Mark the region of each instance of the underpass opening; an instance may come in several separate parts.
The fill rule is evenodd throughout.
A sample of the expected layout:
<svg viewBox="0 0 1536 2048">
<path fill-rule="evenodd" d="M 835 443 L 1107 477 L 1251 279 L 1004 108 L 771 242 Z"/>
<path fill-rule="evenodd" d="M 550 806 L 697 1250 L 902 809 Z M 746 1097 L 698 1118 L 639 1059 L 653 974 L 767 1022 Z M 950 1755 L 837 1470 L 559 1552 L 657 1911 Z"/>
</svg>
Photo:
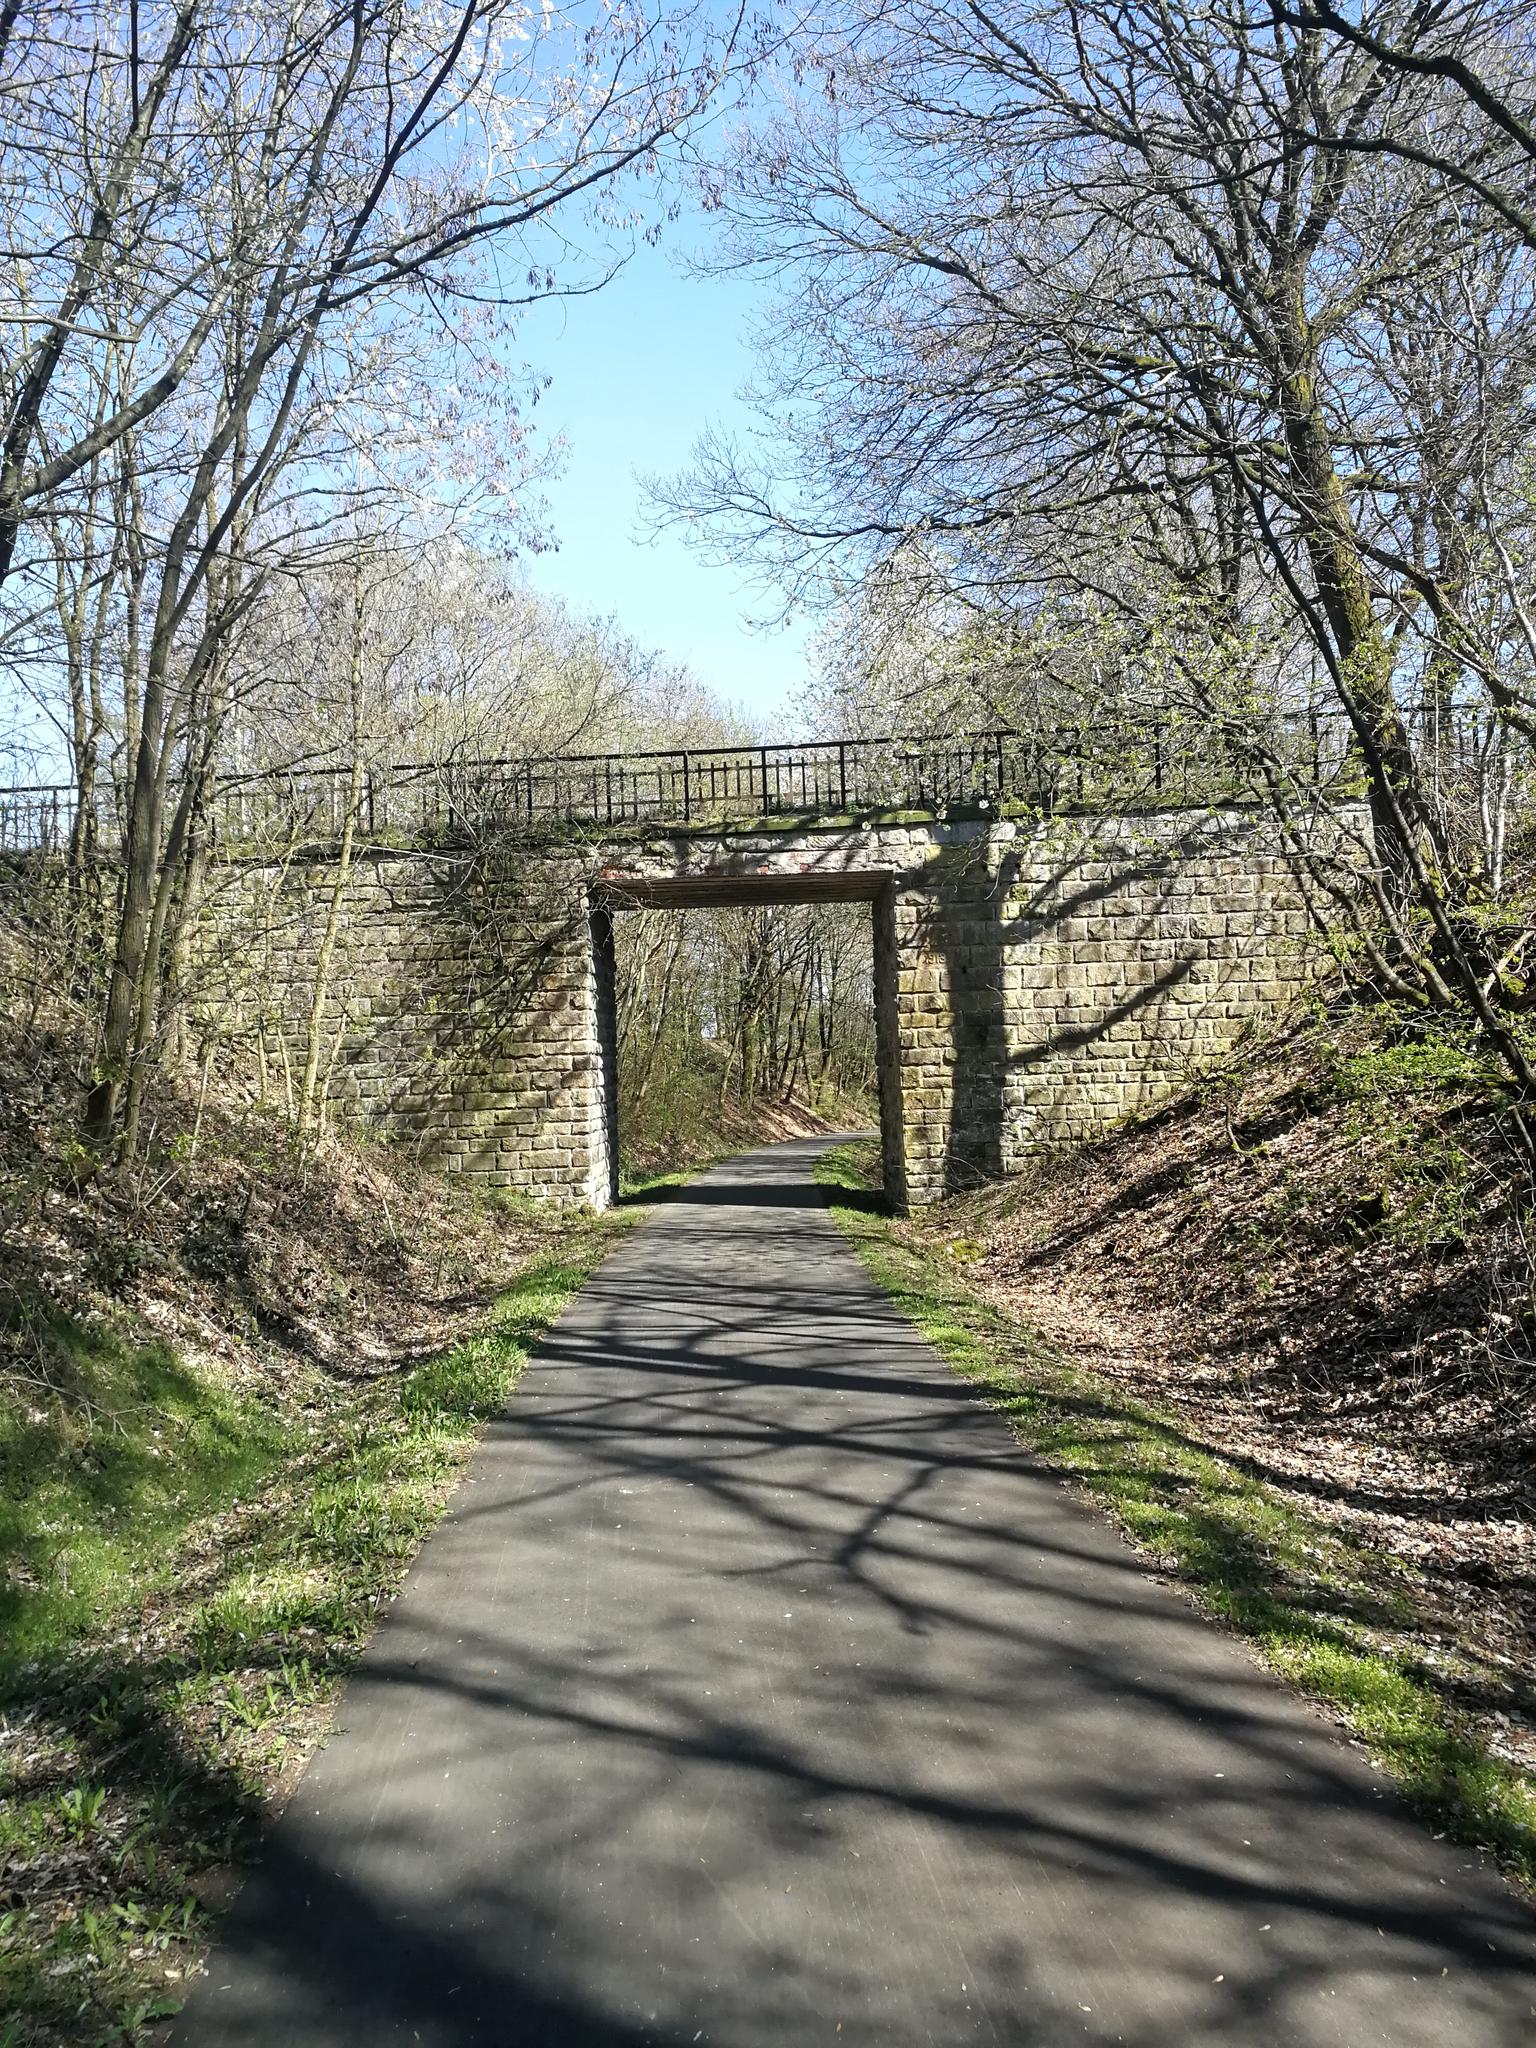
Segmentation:
<svg viewBox="0 0 1536 2048">
<path fill-rule="evenodd" d="M 645 1035 L 647 1018 L 664 1019 L 726 1100 L 734 1086 L 760 1111 L 775 1099 L 785 1103 L 836 1090 L 841 1054 L 850 1054 L 849 1069 L 866 1068 L 878 1102 L 885 1201 L 897 1209 L 906 1206 L 897 1035 L 894 893 L 889 872 L 638 877 L 607 880 L 592 892 L 590 911 L 596 983 L 600 1094 L 610 1199 L 618 1199 L 627 1125 L 653 1083 L 657 1045 Z M 776 1019 L 786 993 L 798 1018 L 798 1035 L 783 1043 L 776 1029 L 769 1058 L 756 1072 L 743 1021 L 750 1013 L 749 1002 L 770 992 L 735 989 L 740 1013 L 728 1012 L 719 987 L 681 991 L 676 984 L 698 970 L 700 946 L 729 947 L 734 935 L 717 920 L 684 919 L 689 912 L 769 911 L 798 907 L 823 908 L 827 918 L 778 926 L 798 942 L 792 989 L 777 988 L 768 1004 Z M 741 919 L 735 935 L 746 971 L 754 971 L 752 934 L 768 930 L 768 919 Z M 833 1015 L 854 1026 L 853 1044 L 828 1044 L 825 1024 Z M 646 917 L 650 930 L 625 929 L 628 917 Z M 860 1028 L 868 1033 L 862 1060 L 856 1038 Z"/>
</svg>

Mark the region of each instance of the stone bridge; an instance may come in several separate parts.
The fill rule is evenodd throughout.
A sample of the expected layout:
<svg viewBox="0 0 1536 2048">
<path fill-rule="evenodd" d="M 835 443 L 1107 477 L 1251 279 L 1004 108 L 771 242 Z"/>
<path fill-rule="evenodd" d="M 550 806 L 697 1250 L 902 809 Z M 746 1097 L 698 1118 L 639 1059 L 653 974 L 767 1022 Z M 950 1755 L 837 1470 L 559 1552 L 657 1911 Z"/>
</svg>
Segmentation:
<svg viewBox="0 0 1536 2048">
<path fill-rule="evenodd" d="M 615 1195 L 618 1156 L 613 921 L 633 906 L 854 900 L 869 905 L 886 1188 L 902 1209 L 1018 1167 L 1030 1150 L 1076 1142 L 1148 1106 L 1223 1053 L 1307 979 L 1317 959 L 1306 902 L 1267 810 L 1242 800 L 1245 778 L 1218 732 L 1103 720 L 1085 730 L 684 750 L 643 756 L 399 766 L 366 776 L 352 824 L 360 850 L 341 890 L 337 856 L 352 779 L 326 762 L 225 778 L 213 817 L 226 942 L 215 949 L 222 978 L 204 997 L 214 1028 L 255 1035 L 265 1060 L 295 1071 L 320 984 L 330 1099 L 444 1166 L 490 1183 L 602 1207 Z M 70 790 L 0 791 L 0 855 L 46 853 L 71 838 Z M 1309 717 L 1278 726 L 1271 744 L 1321 815 L 1348 744 Z"/>
<path fill-rule="evenodd" d="M 373 849 L 352 870 L 329 978 L 325 1029 L 336 1050 L 330 1097 L 445 1167 L 493 1184 L 602 1207 L 616 1194 L 618 1149 L 613 924 L 631 906 L 857 901 L 870 907 L 886 1190 L 901 1209 L 1016 1168 L 1031 1150 L 1080 1140 L 1150 1105 L 1223 1053 L 1307 979 L 1314 958 L 1305 903 L 1261 813 L 1235 805 L 1113 816 L 667 828 L 549 848 Z M 335 868 L 319 858 L 245 871 L 264 920 L 257 979 L 291 1049 L 309 1004 Z"/>
</svg>

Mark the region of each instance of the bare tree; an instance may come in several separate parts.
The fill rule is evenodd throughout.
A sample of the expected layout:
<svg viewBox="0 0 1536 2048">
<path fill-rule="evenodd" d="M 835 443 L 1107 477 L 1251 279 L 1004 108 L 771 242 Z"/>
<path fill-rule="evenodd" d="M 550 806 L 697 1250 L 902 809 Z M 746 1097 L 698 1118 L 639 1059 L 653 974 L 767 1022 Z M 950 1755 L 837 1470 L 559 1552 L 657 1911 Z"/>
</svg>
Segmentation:
<svg viewBox="0 0 1536 2048">
<path fill-rule="evenodd" d="M 875 1065 L 870 914 L 865 904 L 821 905 L 627 911 L 617 919 L 620 1126 L 648 1150 L 663 1142 L 669 1129 L 707 1141 L 710 1131 L 768 1105 L 854 1106 L 857 1114 L 874 1094 Z"/>
<path fill-rule="evenodd" d="M 53 175 L 13 199 L 6 225 L 14 287 L 0 381 L 8 406 L 0 449 L 0 571 L 22 586 L 10 623 L 26 616 L 66 518 L 127 520 L 108 574 L 137 588 L 118 609 L 128 683 L 123 886 L 89 1130 L 130 1153 L 163 972 L 229 710 L 232 641 L 274 574 L 292 574 L 361 516 L 410 499 L 430 521 L 449 499 L 494 511 L 498 478 L 487 433 L 481 472 L 465 442 L 464 392 L 516 459 L 522 435 L 496 352 L 510 308 L 561 286 L 546 224 L 645 168 L 709 101 L 738 52 L 739 23 L 687 12 L 610 9 L 599 24 L 551 8 L 534 17 L 504 0 L 466 0 L 459 7 L 329 5 L 229 13 L 191 5 L 162 20 L 148 49 L 136 10 L 58 9 L 15 50 L 0 114 Z"/>
<path fill-rule="evenodd" d="M 1324 0 L 1305 0 L 1293 8 L 1275 0 L 1275 18 L 1297 31 L 1322 34 L 1367 55 L 1388 79 L 1437 83 L 1448 108 L 1472 116 L 1471 130 L 1459 123 L 1450 140 L 1429 129 L 1416 134 L 1389 127 L 1349 139 L 1347 147 L 1396 157 L 1438 173 L 1487 207 L 1499 222 L 1536 248 L 1536 126 L 1530 115 L 1530 79 L 1536 60 L 1536 38 L 1528 7 L 1518 4 L 1464 6 L 1457 0 L 1387 0 L 1387 4 L 1361 7 L 1357 18 Z"/>
<path fill-rule="evenodd" d="M 999 14 L 960 3 L 868 7 L 856 0 L 825 21 L 786 116 L 746 137 L 719 177 L 716 197 L 736 225 L 730 260 L 770 268 L 792 283 L 796 313 L 776 326 L 764 399 L 778 436 L 767 461 L 715 440 L 670 497 L 673 510 L 704 511 L 721 552 L 755 548 L 793 586 L 919 557 L 950 602 L 1003 621 L 1114 619 L 1120 673 L 1082 678 L 1100 692 L 1158 694 L 1195 673 L 1238 731 L 1325 693 L 1354 735 L 1400 986 L 1467 1004 L 1523 1089 L 1536 1083 L 1519 1025 L 1523 979 L 1503 974 L 1482 904 L 1487 878 L 1451 830 L 1413 719 L 1426 693 L 1518 749 L 1532 702 L 1513 581 L 1473 571 L 1513 533 L 1532 394 L 1531 250 L 1413 153 L 1361 145 L 1433 132 L 1442 151 L 1472 158 L 1481 132 L 1435 77 L 1388 70 L 1367 47 L 1239 0 L 1188 15 L 1147 0 L 1040 0 Z M 1496 9 L 1463 8 L 1496 36 Z M 1254 664 L 1255 633 L 1276 658 Z"/>
<path fill-rule="evenodd" d="M 23 521 L 109 448 L 173 400 L 219 340 L 218 327 L 236 294 L 262 303 L 251 369 L 276 376 L 298 373 L 323 332 L 350 308 L 415 286 L 429 302 L 463 288 L 453 266 L 479 245 L 494 251 L 483 288 L 500 304 L 556 288 L 547 257 L 526 241 L 534 224 L 646 162 L 706 104 L 733 54 L 739 22 L 712 34 L 702 15 L 613 9 L 600 28 L 552 7 L 533 17 L 510 0 L 464 0 L 450 9 L 319 0 L 296 8 L 257 7 L 232 15 L 196 0 L 149 18 L 137 8 L 54 0 L 10 25 L 0 99 L 0 147 L 13 164 L 25 157 L 39 176 L 3 189 L 10 300 L 0 311 L 0 580 L 10 573 Z M 136 370 L 106 410 L 78 418 L 72 389 L 108 349 L 129 343 Z"/>
</svg>

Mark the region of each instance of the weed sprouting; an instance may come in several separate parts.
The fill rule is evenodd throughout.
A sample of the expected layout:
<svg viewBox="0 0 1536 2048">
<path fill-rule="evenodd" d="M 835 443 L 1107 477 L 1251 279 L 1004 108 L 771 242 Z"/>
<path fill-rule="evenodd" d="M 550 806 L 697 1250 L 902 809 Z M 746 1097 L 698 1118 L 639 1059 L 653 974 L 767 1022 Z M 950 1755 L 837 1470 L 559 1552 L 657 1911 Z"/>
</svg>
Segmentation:
<svg viewBox="0 0 1536 2048">
<path fill-rule="evenodd" d="M 82 1840 L 93 1832 L 100 1824 L 107 1797 L 106 1788 L 94 1785 L 75 1785 L 57 1797 L 57 1809 L 67 1831 L 77 1840 Z"/>
</svg>

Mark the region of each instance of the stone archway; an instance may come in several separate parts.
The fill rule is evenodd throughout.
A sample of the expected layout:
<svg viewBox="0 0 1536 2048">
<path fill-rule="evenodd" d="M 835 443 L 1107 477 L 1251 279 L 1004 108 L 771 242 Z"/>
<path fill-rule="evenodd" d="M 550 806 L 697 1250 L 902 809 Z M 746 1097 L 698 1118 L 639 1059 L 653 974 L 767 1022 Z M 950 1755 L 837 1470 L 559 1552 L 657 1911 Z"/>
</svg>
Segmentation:
<svg viewBox="0 0 1536 2048">
<path fill-rule="evenodd" d="M 597 1040 L 600 1063 L 598 1079 L 609 1152 L 605 1165 L 611 1200 L 618 1192 L 617 1039 L 613 1015 L 614 963 L 612 916 L 626 907 L 684 908 L 839 902 L 866 903 L 870 909 L 873 968 L 872 983 L 884 1183 L 889 1201 L 900 1210 L 907 1207 L 897 996 L 894 875 L 887 869 L 844 869 L 830 873 L 770 869 L 756 873 L 610 874 L 594 886 L 592 907 Z"/>
</svg>

